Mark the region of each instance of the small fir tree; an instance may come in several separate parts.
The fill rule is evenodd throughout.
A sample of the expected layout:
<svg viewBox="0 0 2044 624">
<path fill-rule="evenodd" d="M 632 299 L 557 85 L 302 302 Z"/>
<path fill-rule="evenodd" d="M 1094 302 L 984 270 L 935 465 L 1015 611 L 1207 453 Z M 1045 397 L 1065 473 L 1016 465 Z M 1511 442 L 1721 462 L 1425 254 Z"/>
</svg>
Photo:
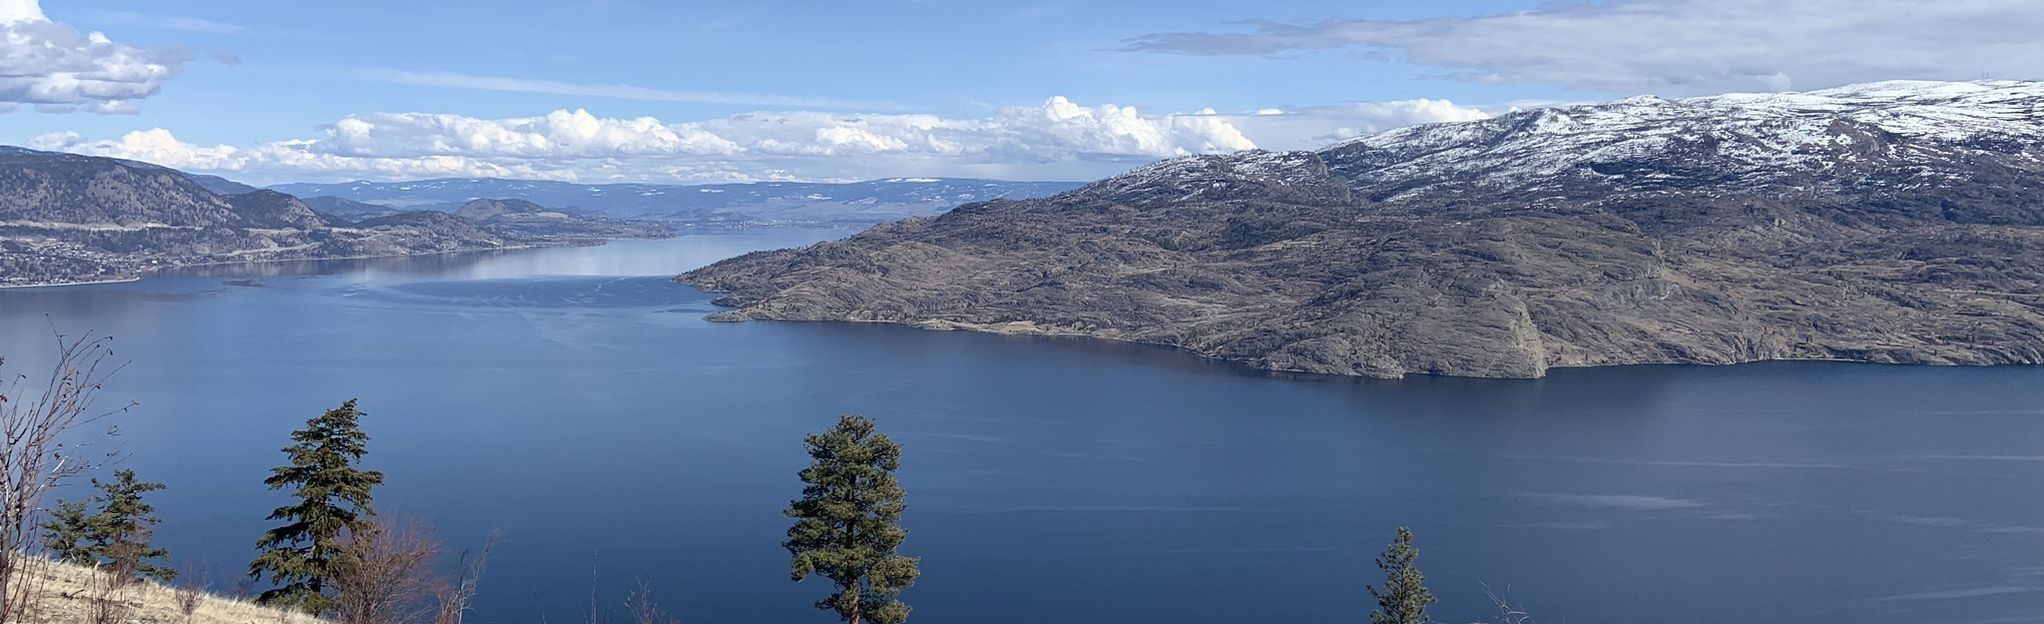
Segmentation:
<svg viewBox="0 0 2044 624">
<path fill-rule="evenodd" d="M 168 565 L 168 551 L 149 544 L 159 520 L 152 505 L 143 499 L 144 494 L 165 489 L 165 484 L 139 481 L 134 470 L 123 469 L 116 472 L 113 482 L 92 481 L 101 492 L 94 498 L 100 509 L 90 522 L 93 550 L 121 578 L 146 577 L 168 582 L 176 578 L 176 571 Z"/>
<path fill-rule="evenodd" d="M 784 546 L 792 555 L 792 580 L 799 581 L 816 574 L 835 583 L 837 592 L 815 603 L 818 609 L 835 611 L 847 624 L 899 624 L 907 619 L 911 608 L 897 598 L 919 576 L 918 559 L 896 554 L 907 533 L 899 525 L 906 495 L 893 474 L 899 465 L 900 449 L 863 416 L 846 415 L 829 431 L 808 435 L 805 444 L 813 463 L 799 474 L 805 485 L 801 498 L 792 502 L 786 514 L 795 520 Z"/>
<path fill-rule="evenodd" d="M 159 520 L 152 505 L 142 495 L 166 488 L 162 483 L 140 481 L 133 470 L 119 470 L 113 481 L 105 482 L 95 479 L 90 481 L 97 492 L 90 501 L 69 501 L 60 503 L 43 525 L 45 546 L 54 558 L 64 562 L 111 569 L 118 579 L 151 578 L 167 582 L 175 579 L 177 572 L 168 565 L 168 550 L 149 544 Z"/>
<path fill-rule="evenodd" d="M 97 565 L 99 561 L 91 542 L 94 532 L 91 523 L 92 515 L 87 501 L 59 501 L 59 505 L 49 511 L 49 517 L 44 523 L 44 545 L 52 557 L 62 562 L 88 566 Z"/>
<path fill-rule="evenodd" d="M 1420 552 L 1413 544 L 1413 534 L 1408 528 L 1399 527 L 1394 541 L 1374 562 L 1386 575 L 1386 587 L 1381 590 L 1374 586 L 1367 586 L 1368 591 L 1377 600 L 1377 607 L 1370 615 L 1372 624 L 1424 624 L 1431 622 L 1425 610 L 1437 600 L 1425 586 L 1425 577 L 1415 565 Z"/>
<path fill-rule="evenodd" d="M 294 444 L 283 449 L 289 464 L 276 468 L 265 483 L 271 490 L 290 489 L 297 502 L 275 509 L 267 518 L 285 523 L 266 532 L 257 543 L 260 554 L 250 565 L 250 576 L 260 578 L 267 574 L 274 587 L 261 593 L 256 600 L 262 604 L 295 608 L 314 615 L 330 610 L 333 600 L 327 593 L 332 580 L 341 570 L 346 534 L 372 514 L 372 489 L 383 482 L 383 473 L 359 468 L 369 438 L 360 428 L 356 400 L 351 400 L 308 421 L 304 428 L 291 434 Z"/>
</svg>

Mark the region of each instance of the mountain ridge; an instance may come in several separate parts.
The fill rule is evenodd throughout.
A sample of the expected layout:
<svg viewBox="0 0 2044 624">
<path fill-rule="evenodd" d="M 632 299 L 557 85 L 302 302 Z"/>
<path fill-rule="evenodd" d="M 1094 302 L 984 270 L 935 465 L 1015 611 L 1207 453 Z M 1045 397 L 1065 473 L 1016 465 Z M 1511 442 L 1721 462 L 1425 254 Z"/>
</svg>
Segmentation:
<svg viewBox="0 0 2044 624">
<path fill-rule="evenodd" d="M 978 179 L 928 178 L 891 178 L 852 183 L 769 182 L 696 185 L 637 183 L 582 184 L 566 182 L 485 178 L 447 178 L 398 182 L 292 183 L 269 187 L 298 196 L 328 196 L 365 203 L 450 210 L 475 199 L 522 200 L 559 210 L 575 210 L 619 216 L 656 217 L 770 225 L 777 223 L 878 223 L 911 216 L 934 214 L 963 203 L 999 197 L 1041 197 L 1077 188 L 1078 182 L 1018 182 Z"/>
<path fill-rule="evenodd" d="M 319 213 L 294 196 L 140 162 L 11 147 L 0 151 L 0 286 L 22 286 L 126 280 L 160 267 L 249 261 L 407 255 L 529 246 L 536 243 L 486 231 L 472 221 L 436 213 L 445 220 L 393 219 L 352 223 Z M 249 191 L 223 194 L 214 189 Z"/>
<path fill-rule="evenodd" d="M 1787 94 L 1741 94 L 1672 100 L 1648 97 L 1518 112 L 1485 120 L 1406 127 L 1305 152 L 1251 152 L 1166 160 L 1047 199 L 975 203 L 934 218 L 910 219 L 809 248 L 749 254 L 685 274 L 678 279 L 725 294 L 723 319 L 879 321 L 935 328 L 1086 336 L 1164 345 L 1264 369 L 1388 377 L 1416 374 L 1538 378 L 1554 367 L 1805 359 L 1962 364 L 2044 362 L 2044 82 L 1990 81 L 1968 83 L 1892 82 Z"/>
</svg>

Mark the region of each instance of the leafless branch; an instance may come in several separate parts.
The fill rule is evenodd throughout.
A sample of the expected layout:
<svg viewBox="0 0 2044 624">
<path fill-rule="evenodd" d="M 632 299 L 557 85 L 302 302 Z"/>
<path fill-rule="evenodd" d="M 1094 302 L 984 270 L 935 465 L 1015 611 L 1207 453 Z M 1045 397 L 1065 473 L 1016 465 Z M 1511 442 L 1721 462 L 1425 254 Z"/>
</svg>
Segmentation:
<svg viewBox="0 0 2044 624">
<path fill-rule="evenodd" d="M 1485 595 L 1493 604 L 1500 614 L 1479 624 L 1536 624 L 1535 619 L 1525 610 L 1511 601 L 1508 596 L 1509 587 L 1503 592 L 1497 591 L 1484 583 Z"/>
<path fill-rule="evenodd" d="M 458 558 L 456 576 L 453 580 L 443 579 L 437 583 L 434 592 L 437 605 L 433 624 L 462 624 L 467 612 L 471 609 L 489 558 L 502 537 L 502 531 L 492 531 L 484 546 L 472 557 L 465 549 Z"/>
<path fill-rule="evenodd" d="M 681 624 L 681 620 L 668 614 L 658 606 L 652 597 L 652 585 L 650 579 L 642 577 L 637 579 L 635 589 L 626 599 L 625 606 L 627 614 L 633 624 Z"/>
<path fill-rule="evenodd" d="M 340 624 L 413 624 L 429 621 L 436 612 L 429 599 L 436 579 L 432 565 L 441 551 L 441 543 L 419 522 L 377 516 L 349 531 L 340 553 L 339 574 L 332 580 L 335 591 L 334 620 Z"/>
<path fill-rule="evenodd" d="M 96 406 L 96 397 L 104 382 L 126 365 L 112 361 L 112 338 L 89 333 L 72 339 L 52 328 L 58 356 L 47 379 L 35 381 L 22 374 L 8 375 L 0 365 L 0 370 L 0 427 L 0 624 L 17 621 L 26 614 L 25 594 L 15 590 L 18 573 L 36 548 L 35 532 L 43 498 L 52 489 L 69 480 L 118 459 L 118 452 L 108 451 L 95 455 L 92 447 L 119 433 L 110 427 L 103 434 L 78 437 L 80 430 L 131 409 L 132 403 L 111 410 Z"/>
</svg>

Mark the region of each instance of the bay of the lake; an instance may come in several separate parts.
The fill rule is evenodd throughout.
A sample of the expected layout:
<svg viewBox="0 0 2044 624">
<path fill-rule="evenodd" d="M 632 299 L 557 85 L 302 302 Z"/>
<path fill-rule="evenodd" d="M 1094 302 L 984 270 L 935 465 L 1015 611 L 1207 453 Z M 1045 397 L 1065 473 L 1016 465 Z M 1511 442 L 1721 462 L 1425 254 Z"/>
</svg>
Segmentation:
<svg viewBox="0 0 2044 624">
<path fill-rule="evenodd" d="M 506 535 L 483 583 L 477 622 L 578 622 L 594 581 L 601 604 L 621 604 L 635 577 L 649 577 L 660 600 L 691 624 L 830 621 L 810 606 L 828 587 L 789 582 L 782 509 L 798 493 L 803 437 L 849 411 L 870 415 L 905 448 L 901 479 L 909 493 L 907 554 L 922 557 L 923 579 L 906 594 L 915 622 L 969 624 L 1192 622 L 1344 623 L 1366 621 L 1374 556 L 1399 525 L 1415 529 L 1441 622 L 1470 622 L 1489 615 L 1484 587 L 1508 594 L 1546 622 L 1912 623 L 2044 621 L 2044 368 L 1942 368 L 1809 363 L 1562 370 L 1541 381 L 1414 378 L 1392 381 L 1263 374 L 1155 347 L 846 324 L 705 322 L 715 296 L 670 281 L 672 274 L 735 254 L 846 235 L 843 231 L 768 230 L 502 253 L 189 270 L 123 284 L 0 291 L 0 352 L 10 373 L 38 374 L 52 353 L 51 331 L 110 333 L 126 365 L 102 400 L 140 403 L 120 420 L 127 467 L 159 482 L 160 539 L 183 566 L 207 566 L 223 590 L 242 578 L 267 513 L 286 499 L 261 485 L 293 428 L 349 398 L 359 398 L 372 444 L 366 463 L 387 473 L 378 509 L 422 518 L 455 546 L 478 545 L 494 527 Z"/>
</svg>

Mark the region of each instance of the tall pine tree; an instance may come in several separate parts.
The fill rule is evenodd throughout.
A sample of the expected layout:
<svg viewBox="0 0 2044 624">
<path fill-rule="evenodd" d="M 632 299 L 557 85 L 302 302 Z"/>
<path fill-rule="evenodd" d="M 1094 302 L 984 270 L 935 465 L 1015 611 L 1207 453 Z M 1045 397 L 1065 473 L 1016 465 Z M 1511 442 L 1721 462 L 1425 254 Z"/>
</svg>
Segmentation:
<svg viewBox="0 0 2044 624">
<path fill-rule="evenodd" d="M 801 498 L 792 502 L 785 514 L 795 519 L 784 546 L 792 555 L 792 580 L 800 581 L 813 574 L 832 580 L 838 591 L 815 604 L 817 608 L 834 611 L 848 624 L 899 624 L 907 619 L 911 608 L 896 598 L 919 576 L 918 559 L 896 554 L 907 533 L 898 524 L 905 505 L 905 493 L 892 474 L 899 466 L 900 449 L 863 416 L 846 415 L 829 431 L 808 435 L 805 442 L 812 464 L 798 475 L 805 484 Z"/>
<path fill-rule="evenodd" d="M 1370 615 L 1372 624 L 1425 624 L 1430 621 L 1425 610 L 1437 600 L 1425 586 L 1425 577 L 1415 565 L 1420 552 L 1413 544 L 1413 534 L 1408 528 L 1400 527 L 1397 531 L 1395 540 L 1374 562 L 1386 575 L 1386 587 L 1381 590 L 1374 586 L 1367 586 L 1369 593 L 1377 600 L 1378 606 Z"/>
<path fill-rule="evenodd" d="M 356 400 L 351 400 L 308 421 L 304 428 L 291 434 L 294 444 L 281 450 L 289 457 L 289 464 L 276 468 L 265 483 L 272 490 L 290 488 L 298 502 L 275 509 L 268 518 L 286 523 L 265 533 L 256 546 L 262 553 L 250 564 L 250 575 L 259 578 L 267 573 L 274 587 L 258 595 L 258 603 L 291 607 L 313 614 L 325 613 L 333 604 L 326 591 L 340 567 L 345 533 L 371 515 L 372 489 L 383 482 L 383 473 L 361 469 L 357 465 L 365 454 L 368 437 L 360 428 Z"/>
</svg>

